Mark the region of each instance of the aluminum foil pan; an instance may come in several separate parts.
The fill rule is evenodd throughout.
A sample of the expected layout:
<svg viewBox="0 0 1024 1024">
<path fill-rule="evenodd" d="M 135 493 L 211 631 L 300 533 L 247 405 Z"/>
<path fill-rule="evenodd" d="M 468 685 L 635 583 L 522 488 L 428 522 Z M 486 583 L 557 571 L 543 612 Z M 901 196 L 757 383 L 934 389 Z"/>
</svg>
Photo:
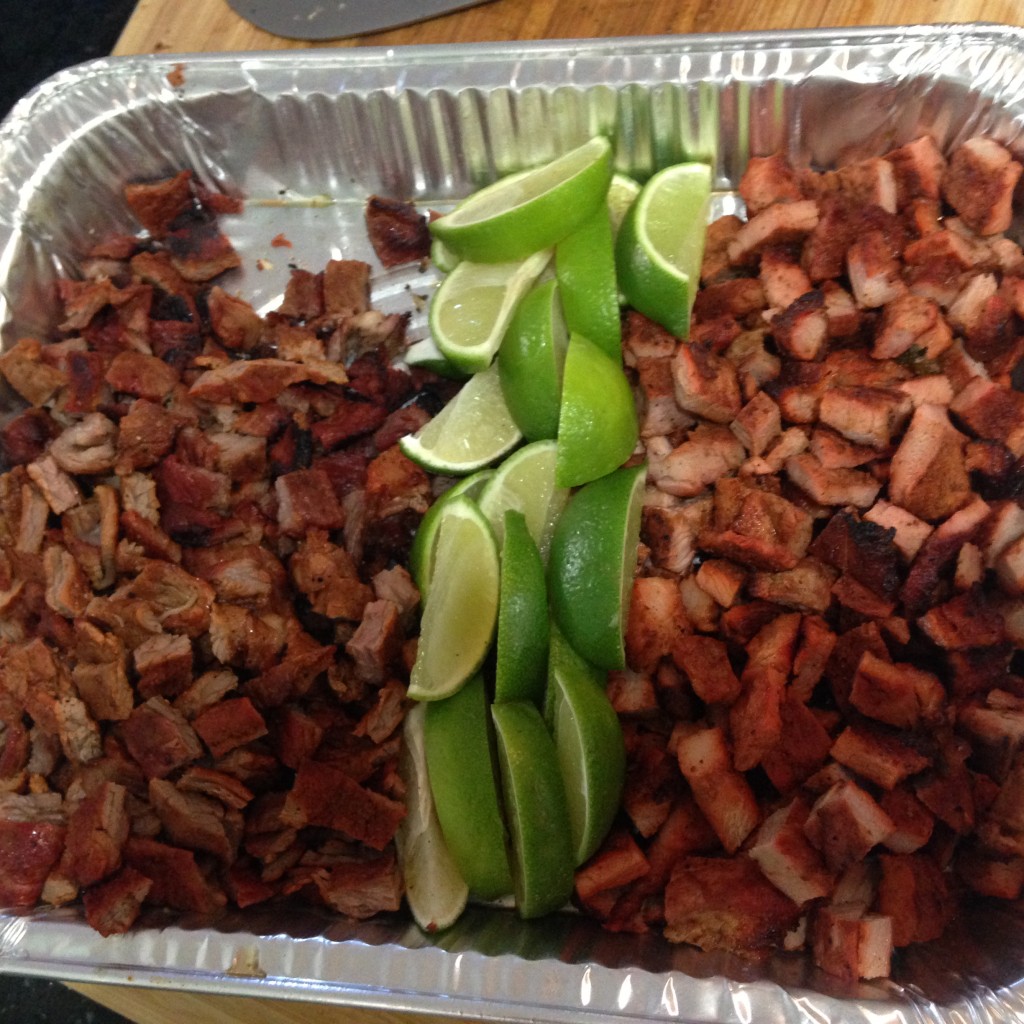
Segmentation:
<svg viewBox="0 0 1024 1024">
<path fill-rule="evenodd" d="M 136 229 L 120 197 L 123 183 L 192 168 L 205 183 L 246 198 L 245 212 L 223 223 L 244 261 L 231 285 L 264 310 L 277 305 L 291 266 L 319 269 L 332 256 L 372 259 L 361 216 L 369 192 L 418 199 L 439 208 L 499 174 L 551 157 L 601 131 L 615 138 L 617 167 L 639 177 L 684 157 L 709 160 L 715 172 L 719 213 L 735 207 L 733 188 L 749 157 L 779 150 L 818 166 L 882 152 L 928 130 L 944 148 L 983 132 L 1024 153 L 1024 32 L 995 26 L 941 26 L 889 29 L 232 55 L 167 56 L 101 60 L 55 75 L 15 107 L 0 129 L 0 322 L 4 344 L 29 333 L 44 338 L 55 324 L 51 286 L 58 275 L 75 272 L 78 256 L 105 233 Z M 755 963 L 666 943 L 655 936 L 612 935 L 572 913 L 525 924 L 508 911 L 474 906 L 450 931 L 428 938 L 401 914 L 358 925 L 305 911 L 259 908 L 210 921 L 150 914 L 129 935 L 102 939 L 71 908 L 0 917 L 0 970 L 64 978 L 259 995 L 516 1021 L 854 1022 L 875 1023 L 1024 1020 L 1024 907 L 978 903 L 956 920 L 942 941 L 900 953 L 891 980 L 843 989 L 796 956 Z M 423 330 L 422 303 L 434 280 L 414 267 L 374 277 L 376 304 L 415 312 L 414 329 Z M 292 248 L 270 244 L 281 233 Z"/>
</svg>

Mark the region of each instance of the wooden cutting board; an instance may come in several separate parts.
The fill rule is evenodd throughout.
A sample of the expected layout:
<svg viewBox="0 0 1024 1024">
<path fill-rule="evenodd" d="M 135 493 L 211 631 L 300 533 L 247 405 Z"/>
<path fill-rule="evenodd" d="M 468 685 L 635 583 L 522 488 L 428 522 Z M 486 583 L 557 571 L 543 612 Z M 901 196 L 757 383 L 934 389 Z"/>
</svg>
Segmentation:
<svg viewBox="0 0 1024 1024">
<path fill-rule="evenodd" d="M 647 35 L 841 26 L 984 21 L 1024 25 L 1024 9 L 1018 0 L 768 0 L 552 0 L 494 0 L 479 6 L 392 31 L 321 44 L 329 46 L 430 44 L 436 43 Z M 311 45 L 272 36 L 243 21 L 223 0 L 141 0 L 114 50 L 118 54 L 299 48 Z"/>
<path fill-rule="evenodd" d="M 1024 26 L 1024 6 L 1017 0 L 721 0 L 539 0 L 496 0 L 417 25 L 349 40 L 321 43 L 316 46 L 396 45 L 698 33 L 845 26 L 984 21 Z M 450 1018 L 387 1011 L 329 1007 L 317 1004 L 227 996 L 205 996 L 174 991 L 83 984 L 71 986 L 97 1002 L 141 1024 L 407 1024 L 450 1024 Z M 269 35 L 244 21 L 222 0 L 141 0 L 114 50 L 115 55 L 294 49 L 312 45 Z"/>
</svg>

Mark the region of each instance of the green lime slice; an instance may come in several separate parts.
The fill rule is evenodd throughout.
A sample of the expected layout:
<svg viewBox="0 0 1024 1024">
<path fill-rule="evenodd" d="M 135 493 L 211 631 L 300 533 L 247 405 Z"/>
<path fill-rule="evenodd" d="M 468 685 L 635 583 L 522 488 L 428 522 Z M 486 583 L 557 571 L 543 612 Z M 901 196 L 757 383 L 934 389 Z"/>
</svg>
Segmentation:
<svg viewBox="0 0 1024 1024">
<path fill-rule="evenodd" d="M 474 501 L 463 494 L 445 504 L 438 525 L 428 599 L 424 601 L 416 657 L 411 671 L 408 696 L 415 700 L 438 700 L 457 692 L 480 667 L 490 648 L 496 626 L 499 589 L 499 558 L 493 532 Z"/>
<path fill-rule="evenodd" d="M 566 355 L 558 433 L 558 457 L 556 479 L 561 486 L 577 486 L 598 478 L 621 466 L 635 449 L 639 434 L 637 415 L 632 390 L 619 361 L 614 360 L 591 341 L 579 334 L 571 334 Z"/>
<path fill-rule="evenodd" d="M 428 315 L 430 330 L 439 350 L 452 365 L 468 373 L 480 372 L 491 364 L 519 303 L 551 261 L 550 249 L 529 254 L 521 261 L 496 263 L 460 262 L 441 282 L 431 301 Z"/>
<path fill-rule="evenodd" d="M 430 335 L 410 344 L 403 357 L 409 367 L 417 367 L 425 369 L 451 379 L 465 379 L 468 375 L 449 361 L 440 350 Z"/>
<path fill-rule="evenodd" d="M 466 198 L 453 211 L 432 221 L 430 227 L 431 233 L 464 259 L 482 262 L 501 262 L 522 259 L 530 254 L 552 246 L 582 223 L 606 196 L 612 173 L 612 146 L 607 138 L 598 136 L 540 167 L 503 178 Z"/>
<path fill-rule="evenodd" d="M 588 661 L 604 670 L 625 668 L 624 633 L 636 561 L 646 470 L 643 465 L 617 470 L 577 490 L 560 517 L 553 536 L 548 569 L 549 593 L 554 619 L 573 648 Z"/>
<path fill-rule="evenodd" d="M 511 414 L 526 438 L 532 440 L 556 437 L 557 433 L 562 384 L 562 376 L 568 334 L 557 280 L 551 278 L 535 285 L 519 304 L 498 351 L 497 358 L 502 389 Z"/>
<path fill-rule="evenodd" d="M 522 435 L 512 418 L 502 394 L 497 365 L 471 377 L 442 410 L 415 433 L 402 437 L 399 442 L 402 451 L 411 459 L 432 472 L 455 476 L 464 476 L 492 464 L 506 455 L 522 441 Z"/>
<path fill-rule="evenodd" d="M 711 185 L 711 169 L 703 163 L 684 163 L 663 169 L 650 178 L 624 218 L 616 243 L 616 258 L 620 289 L 627 304 L 659 323 L 677 337 L 685 338 L 689 331 L 690 314 L 699 282 Z"/>
<path fill-rule="evenodd" d="M 405 898 L 414 919 L 424 932 L 433 933 L 448 928 L 459 918 L 468 901 L 469 888 L 448 848 L 438 818 L 429 782 L 424 737 L 425 705 L 415 705 L 407 712 L 403 726 L 403 743 L 399 767 L 406 789 L 406 815 L 396 832 L 396 850 L 405 883 Z"/>
<path fill-rule="evenodd" d="M 462 494 L 477 500 L 486 483 L 493 476 L 494 470 L 485 469 L 458 480 L 438 497 L 423 516 L 410 548 L 410 571 L 423 599 L 427 596 L 433 569 L 438 527 L 443 517 L 443 511 L 447 503 Z"/>
<path fill-rule="evenodd" d="M 510 509 L 505 513 L 501 560 L 499 606 L 496 640 L 495 675 L 495 701 L 526 699 L 539 705 L 543 696 L 548 649 L 548 610 L 545 571 L 539 550 L 529 531 L 525 518 L 521 512 Z"/>
<path fill-rule="evenodd" d="M 544 440 L 526 445 L 505 459 L 494 471 L 479 494 L 479 505 L 495 532 L 499 545 L 503 542 L 505 513 L 509 508 L 523 513 L 530 534 L 546 562 L 555 525 L 568 500 L 569 489 L 556 483 L 558 448 L 556 441 Z"/>
<path fill-rule="evenodd" d="M 483 677 L 477 674 L 452 696 L 426 705 L 425 726 L 425 745 L 430 787 L 442 831 L 452 857 L 472 893 L 480 899 L 497 899 L 513 892 L 507 845 L 507 833 L 500 806 L 497 767 L 491 734 L 492 727 L 488 700 Z"/>
<path fill-rule="evenodd" d="M 517 912 L 524 918 L 538 917 L 565 906 L 572 893 L 574 864 L 568 807 L 554 742 L 536 706 L 527 701 L 511 701 L 492 705 L 506 818 L 511 838 L 513 878 Z"/>
<path fill-rule="evenodd" d="M 621 362 L 621 327 L 613 232 L 607 205 L 601 205 L 583 224 L 559 243 L 555 250 L 555 267 L 566 323 L 570 332 L 581 334 L 599 347 L 615 362 Z"/>
<path fill-rule="evenodd" d="M 616 239 L 626 214 L 641 191 L 641 186 L 635 179 L 618 172 L 614 172 L 607 194 L 607 205 L 611 221 L 613 235 Z"/>
<path fill-rule="evenodd" d="M 580 865 L 596 852 L 618 812 L 625 776 L 625 747 L 618 717 L 606 693 L 606 674 L 581 658 L 556 628 L 552 625 L 548 670 L 545 716 L 554 738 L 568 804 L 576 864 Z"/>
</svg>

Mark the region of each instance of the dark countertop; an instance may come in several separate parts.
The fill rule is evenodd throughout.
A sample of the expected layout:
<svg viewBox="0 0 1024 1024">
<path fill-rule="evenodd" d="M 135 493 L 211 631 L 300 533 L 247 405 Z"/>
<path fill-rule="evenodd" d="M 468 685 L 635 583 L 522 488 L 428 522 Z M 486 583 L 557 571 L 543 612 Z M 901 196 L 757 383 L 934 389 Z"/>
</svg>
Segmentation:
<svg viewBox="0 0 1024 1024">
<path fill-rule="evenodd" d="M 57 70 L 110 53 L 137 0 L 9 0 L 4 5 L 4 23 L 0 38 L 0 117 L 5 116 L 14 101 Z"/>
<path fill-rule="evenodd" d="M 3 30 L 0 34 L 0 117 L 5 116 L 14 102 L 40 82 L 60 69 L 110 53 L 137 0 L 11 0 L 5 5 Z M 0 973 L 0 1023 L 5 1024 L 128 1024 L 124 1019 L 57 983 Z"/>
</svg>

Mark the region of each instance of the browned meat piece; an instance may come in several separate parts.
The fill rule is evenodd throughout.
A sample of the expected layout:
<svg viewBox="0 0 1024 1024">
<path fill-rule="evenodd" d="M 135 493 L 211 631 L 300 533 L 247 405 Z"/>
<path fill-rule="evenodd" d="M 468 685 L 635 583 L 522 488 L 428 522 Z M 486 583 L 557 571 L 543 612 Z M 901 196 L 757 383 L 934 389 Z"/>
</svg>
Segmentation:
<svg viewBox="0 0 1024 1024">
<path fill-rule="evenodd" d="M 874 448 L 848 440 L 836 431 L 826 426 L 816 426 L 812 431 L 809 443 L 810 451 L 826 469 L 840 469 L 861 467 L 878 459 L 879 454 Z"/>
<path fill-rule="evenodd" d="M 593 905 L 597 895 L 612 889 L 619 889 L 645 876 L 651 868 L 645 856 L 628 832 L 620 829 L 613 832 L 597 854 L 575 873 L 575 894 L 584 906 Z"/>
<path fill-rule="evenodd" d="M 160 404 L 140 399 L 132 403 L 126 415 L 121 419 L 117 436 L 117 452 L 116 471 L 121 475 L 127 475 L 139 469 L 144 469 L 154 465 L 171 450 L 181 424 L 180 420 Z"/>
<path fill-rule="evenodd" d="M 882 871 L 878 894 L 878 909 L 893 921 L 893 944 L 898 947 L 934 939 L 941 935 L 954 914 L 954 905 L 945 874 L 932 858 L 925 854 L 886 854 L 879 856 Z"/>
<path fill-rule="evenodd" d="M 835 882 L 833 875 L 826 869 L 819 853 L 808 841 L 803 829 L 810 808 L 801 798 L 796 798 L 766 818 L 755 835 L 748 853 L 769 881 L 795 903 L 801 906 L 812 900 L 825 899 L 832 892 Z"/>
<path fill-rule="evenodd" d="M 842 871 L 863 858 L 874 846 L 884 841 L 893 830 L 893 823 L 870 795 L 853 781 L 842 781 L 832 786 L 815 802 L 804 825 L 805 831 L 810 841 L 822 854 L 826 864 L 833 871 Z"/>
<path fill-rule="evenodd" d="M 800 242 L 817 226 L 819 216 L 818 203 L 812 199 L 801 199 L 770 206 L 753 215 L 739 231 L 728 249 L 730 261 L 735 265 L 742 265 L 751 262 L 765 247 Z"/>
<path fill-rule="evenodd" d="M 233 351 L 250 352 L 258 345 L 263 331 L 263 322 L 250 303 L 228 293 L 218 285 L 213 285 L 207 296 L 207 307 L 213 332 L 222 345 Z"/>
<path fill-rule="evenodd" d="M 27 795 L 7 794 L 0 795 L 0 903 L 8 907 L 30 907 L 39 901 L 47 876 L 60 860 L 64 847 L 66 829 L 61 796 L 57 792 Z"/>
<path fill-rule="evenodd" d="M 675 866 L 665 891 L 665 933 L 670 941 L 691 943 L 705 950 L 725 950 L 738 953 L 751 953 L 776 947 L 786 933 L 796 924 L 801 909 L 765 878 L 757 864 L 746 855 L 728 859 L 701 857 L 685 857 Z"/>
<path fill-rule="evenodd" d="M 231 863 L 235 858 L 242 831 L 242 817 L 237 811 L 227 808 L 218 801 L 194 792 L 185 792 L 166 780 L 150 779 L 148 789 L 149 801 L 159 817 L 167 837 L 177 846 L 210 853 L 224 863 Z"/>
<path fill-rule="evenodd" d="M 326 452 L 335 449 L 354 438 L 373 433 L 382 426 L 387 416 L 387 409 L 381 404 L 359 400 L 342 400 L 333 414 L 315 424 L 312 429 L 313 436 Z"/>
<path fill-rule="evenodd" d="M 362 619 L 354 634 L 345 646 L 346 653 L 354 660 L 358 676 L 368 682 L 380 683 L 394 670 L 401 653 L 401 646 L 404 640 L 398 608 L 389 600 L 372 600 L 365 606 Z"/>
<path fill-rule="evenodd" d="M 870 309 L 879 308 L 896 299 L 907 290 L 902 278 L 900 263 L 883 231 L 871 230 L 857 237 L 850 246 L 846 255 L 846 268 L 853 294 L 860 304 Z"/>
<path fill-rule="evenodd" d="M 897 193 L 897 208 L 904 209 L 915 199 L 939 200 L 941 193 L 941 184 L 947 162 L 932 137 L 925 135 L 885 154 L 885 159 L 893 166 Z"/>
<path fill-rule="evenodd" d="M 714 220 L 707 226 L 700 278 L 703 284 L 710 284 L 731 274 L 731 267 L 728 257 L 728 247 L 744 222 L 734 214 L 728 214 Z"/>
<path fill-rule="evenodd" d="M 0 356 L 0 372 L 14 390 L 33 406 L 41 406 L 48 402 L 66 382 L 65 374 L 41 361 L 42 346 L 37 339 L 24 338 Z"/>
<path fill-rule="evenodd" d="M 829 608 L 832 598 L 832 588 L 838 573 L 817 558 L 809 557 L 800 561 L 794 568 L 774 573 L 754 573 L 747 589 L 751 597 L 795 610 L 813 613 L 823 613 Z"/>
<path fill-rule="evenodd" d="M 911 401 L 902 393 L 886 389 L 869 387 L 833 387 L 825 391 L 819 407 L 820 420 L 856 444 L 868 445 L 879 451 L 888 448 L 895 436 L 901 432 L 911 413 Z"/>
<path fill-rule="evenodd" d="M 691 634 L 683 634 L 678 636 L 671 652 L 674 662 L 685 672 L 694 691 L 701 700 L 709 704 L 731 704 L 741 693 L 740 683 L 730 662 L 726 645 L 716 638 Z"/>
<path fill-rule="evenodd" d="M 864 912 L 858 907 L 845 904 L 834 904 L 815 908 L 811 918 L 810 937 L 815 964 L 824 971 L 848 983 L 852 983 L 861 978 L 873 978 L 888 977 L 891 968 L 892 942 L 892 921 L 888 916 Z"/>
<path fill-rule="evenodd" d="M 697 804 L 728 853 L 735 853 L 760 821 L 761 812 L 754 794 L 742 773 L 734 769 L 725 733 L 720 728 L 681 724 L 676 727 L 675 744 L 680 768 L 689 785 Z"/>
<path fill-rule="evenodd" d="M 694 299 L 693 323 L 697 325 L 716 321 L 727 317 L 751 326 L 750 321 L 758 319 L 767 307 L 767 302 L 762 285 L 758 279 L 746 277 L 731 277 L 701 289 Z M 675 350 L 674 346 L 667 354 L 672 355 Z"/>
<path fill-rule="evenodd" d="M 923 352 L 925 357 L 933 360 L 951 345 L 953 337 L 952 332 L 937 303 L 931 298 L 911 292 L 899 296 L 883 307 L 880 325 L 874 339 L 872 354 L 876 359 L 895 358 L 901 356 L 913 347 Z"/>
<path fill-rule="evenodd" d="M 674 447 L 665 439 L 652 439 L 648 448 L 648 475 L 655 487 L 667 494 L 685 498 L 695 497 L 705 492 L 706 488 L 740 467 L 744 458 L 743 446 L 729 428 L 714 425 L 696 427 L 684 442 Z"/>
<path fill-rule="evenodd" d="M 214 758 L 219 758 L 235 748 L 251 742 L 267 734 L 267 727 L 263 718 L 246 696 L 222 701 L 203 711 L 192 721 L 192 726 L 206 745 Z"/>
<path fill-rule="evenodd" d="M 179 375 L 175 370 L 161 359 L 138 352 L 120 352 L 111 362 L 106 373 L 106 381 L 114 391 L 135 396 L 158 404 L 163 402 L 179 381 Z"/>
<path fill-rule="evenodd" d="M 919 626 L 934 643 L 947 650 L 961 650 L 966 648 L 991 646 L 1001 643 L 1005 637 L 1003 619 L 994 602 L 984 595 L 972 591 L 958 596 L 929 610 L 918 621 Z"/>
<path fill-rule="evenodd" d="M 382 850 L 393 839 L 395 831 L 405 814 L 405 806 L 354 782 L 348 774 L 329 765 L 307 760 L 297 771 L 293 787 L 289 793 L 281 819 L 294 827 L 317 826 L 334 829 L 377 850 Z"/>
<path fill-rule="evenodd" d="M 890 663 L 866 651 L 862 657 L 854 677 L 850 697 L 851 703 L 863 714 L 896 727 L 913 728 L 923 721 L 932 723 L 939 719 L 944 709 L 945 691 L 938 677 L 932 673 L 906 663 Z"/>
<path fill-rule="evenodd" d="M 640 399 L 639 408 L 641 437 L 674 436 L 694 426 L 695 420 L 676 403 L 673 373 L 673 360 L 667 357 L 638 357 L 636 363 Z"/>
<path fill-rule="evenodd" d="M 759 269 L 759 275 L 769 306 L 782 310 L 788 308 L 801 297 L 812 290 L 813 285 L 800 263 L 798 251 L 784 246 L 776 246 L 764 249 L 761 254 Z"/>
<path fill-rule="evenodd" d="M 308 469 L 295 471 L 278 477 L 275 482 L 275 492 L 278 503 L 278 521 L 281 528 L 286 534 L 297 537 L 302 536 L 310 529 L 335 530 L 344 526 L 344 513 L 327 476 L 322 470 Z"/>
<path fill-rule="evenodd" d="M 330 316 L 357 317 L 370 312 L 369 300 L 370 296 L 370 266 L 363 261 L 347 259 L 332 259 L 326 264 L 322 278 L 324 310 Z"/>
<path fill-rule="evenodd" d="M 127 790 L 121 785 L 109 781 L 102 783 L 92 792 L 85 796 L 68 817 L 66 846 L 62 866 L 74 882 L 82 886 L 90 886 L 113 874 L 120 866 L 123 847 L 128 838 L 130 823 L 126 808 Z"/>
<path fill-rule="evenodd" d="M 45 498 L 52 511 L 59 515 L 80 504 L 83 499 L 81 490 L 75 481 L 61 469 L 51 455 L 47 455 L 26 467 L 27 474 Z"/>
<path fill-rule="evenodd" d="M 400 909 L 402 902 L 402 877 L 392 850 L 385 855 L 371 858 L 345 859 L 329 867 L 314 871 L 312 879 L 324 903 L 337 913 L 359 920 L 369 918 L 383 912 L 393 912 Z"/>
<path fill-rule="evenodd" d="M 991 139 L 978 137 L 969 140 L 954 150 L 942 179 L 942 191 L 945 198 L 970 228 L 981 235 L 991 235 L 1008 230 L 1011 222 L 1014 189 L 1024 169 L 1001 144 Z"/>
<path fill-rule="evenodd" d="M 190 387 L 189 393 L 193 398 L 217 404 L 271 402 L 293 385 L 308 381 L 315 384 L 344 384 L 348 379 L 345 370 L 336 364 L 324 362 L 313 365 L 269 358 L 232 361 L 204 372 Z"/>
<path fill-rule="evenodd" d="M 804 704 L 801 698 L 790 689 L 780 703 L 781 740 L 762 757 L 761 765 L 772 784 L 780 793 L 789 794 L 806 782 L 826 764 L 833 741 L 818 715 Z"/>
<path fill-rule="evenodd" d="M 158 695 L 173 697 L 185 690 L 193 680 L 193 645 L 187 636 L 178 634 L 160 634 L 143 642 L 133 650 L 134 667 L 138 677 L 137 687 L 140 695 L 146 699 Z"/>
<path fill-rule="evenodd" d="M 368 235 L 375 252 L 384 267 L 391 267 L 428 258 L 430 253 L 431 239 L 426 217 L 411 203 L 398 201 L 374 195 L 368 199 L 365 215 Z"/>
<path fill-rule="evenodd" d="M 857 208 L 868 208 L 877 207 L 891 214 L 897 211 L 897 184 L 893 165 L 885 159 L 874 157 L 843 165 L 834 171 L 825 172 L 825 187 L 834 187 L 848 198 Z"/>
<path fill-rule="evenodd" d="M 892 789 L 909 777 L 917 774 L 930 766 L 931 760 L 900 740 L 897 736 L 876 727 L 858 724 L 849 726 L 838 735 L 831 749 L 832 757 L 860 777 L 886 790 Z"/>
<path fill-rule="evenodd" d="M 844 510 L 832 516 L 809 548 L 810 553 L 843 573 L 848 573 L 865 586 L 885 598 L 893 597 L 901 585 L 904 567 L 895 543 L 893 530 Z"/>
<path fill-rule="evenodd" d="M 133 868 L 126 867 L 104 882 L 89 889 L 82 895 L 86 919 L 90 926 L 104 936 L 126 933 L 131 928 L 137 919 L 143 904 L 152 887 L 152 881 Z"/>
<path fill-rule="evenodd" d="M 787 500 L 734 479 L 719 480 L 715 489 L 714 515 L 710 528 L 700 534 L 699 543 L 702 548 L 753 568 L 768 571 L 794 568 L 805 555 L 811 539 L 812 521 L 806 512 Z"/>
<path fill-rule="evenodd" d="M 130 183 L 125 186 L 124 197 L 136 219 L 154 238 L 162 238 L 168 232 L 175 221 L 193 208 L 192 175 L 191 171 L 181 171 L 173 177 L 152 183 Z"/>
<path fill-rule="evenodd" d="M 716 423 L 727 423 L 734 419 L 740 411 L 742 403 L 735 368 L 728 360 L 701 346 L 683 343 L 677 348 L 672 365 L 676 401 L 681 408 L 688 412 Z"/>
<path fill-rule="evenodd" d="M 211 914 L 225 905 L 226 899 L 223 892 L 207 879 L 197 863 L 194 852 L 146 838 L 132 836 L 127 842 L 124 853 L 126 864 L 153 883 L 146 900 L 157 905 L 200 914 Z"/>
<path fill-rule="evenodd" d="M 696 574 L 696 580 L 699 586 L 720 605 L 724 608 L 731 607 L 738 600 L 746 582 L 746 572 L 740 567 L 729 561 L 722 559 L 708 559 L 703 561 Z"/>
<path fill-rule="evenodd" d="M 1017 458 L 1024 456 L 1024 396 L 1009 388 L 978 377 L 966 385 L 956 396 L 950 406 L 950 411 L 976 436 L 1003 442 Z"/>
<path fill-rule="evenodd" d="M 785 469 L 790 480 L 816 502 L 823 505 L 851 505 L 857 508 L 867 508 L 874 502 L 881 488 L 881 483 L 867 473 L 853 469 L 825 469 L 812 453 L 802 453 L 786 460 Z"/>
<path fill-rule="evenodd" d="M 892 535 L 892 541 L 906 561 L 912 561 L 933 529 L 930 525 L 899 506 L 882 499 L 876 502 L 863 516 L 864 520 L 875 524 L 888 531 L 895 531 Z"/>
<path fill-rule="evenodd" d="M 161 697 L 157 696 L 138 706 L 123 723 L 122 736 L 128 751 L 149 778 L 162 778 L 202 756 L 202 748 L 195 733 L 184 717 Z"/>
<path fill-rule="evenodd" d="M 777 153 L 763 157 L 754 156 L 750 158 L 737 185 L 737 189 L 746 207 L 748 214 L 752 215 L 777 203 L 792 202 L 806 198 L 800 174 L 784 154 Z"/>
<path fill-rule="evenodd" d="M 793 675 L 790 685 L 790 694 L 795 698 L 805 702 L 810 698 L 822 675 L 836 643 L 835 633 L 830 629 L 824 619 L 817 615 L 805 615 L 802 620 L 799 646 L 793 662 Z"/>
<path fill-rule="evenodd" d="M 935 820 L 933 816 L 907 787 L 896 786 L 891 790 L 884 792 L 879 801 L 882 808 L 894 823 L 896 829 L 883 841 L 886 848 L 896 853 L 912 853 L 924 847 L 932 836 Z"/>
<path fill-rule="evenodd" d="M 824 295 L 819 289 L 803 293 L 771 319 L 771 333 L 783 352 L 796 359 L 809 361 L 819 359 L 825 350 L 830 334 L 830 325 Z"/>
<path fill-rule="evenodd" d="M 404 455 L 397 445 L 374 457 L 368 465 L 365 490 L 367 513 L 373 519 L 383 519 L 409 509 L 422 515 L 430 505 L 430 479 L 424 471 Z"/>
<path fill-rule="evenodd" d="M 781 415 L 777 404 L 764 391 L 759 393 L 744 405 L 730 425 L 733 432 L 751 455 L 760 456 L 781 433 Z"/>
</svg>

